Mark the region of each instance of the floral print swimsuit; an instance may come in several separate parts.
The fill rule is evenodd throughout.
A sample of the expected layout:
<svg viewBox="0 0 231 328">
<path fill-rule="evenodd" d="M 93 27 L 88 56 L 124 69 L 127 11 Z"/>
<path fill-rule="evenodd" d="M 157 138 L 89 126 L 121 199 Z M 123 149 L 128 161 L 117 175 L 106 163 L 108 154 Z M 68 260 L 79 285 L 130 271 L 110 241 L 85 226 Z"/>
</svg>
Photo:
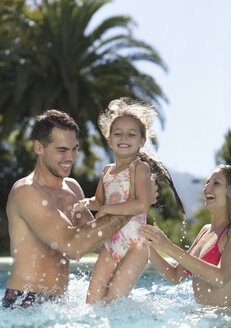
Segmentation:
<svg viewBox="0 0 231 328">
<path fill-rule="evenodd" d="M 126 252 L 128 248 L 138 243 L 142 243 L 143 239 L 140 234 L 140 229 L 141 225 L 146 223 L 146 213 L 133 216 L 130 221 L 120 230 L 105 243 L 106 248 L 108 249 L 113 259 L 119 262 L 122 257 Z M 105 204 L 113 204 L 125 202 L 129 199 L 130 175 L 129 167 L 116 174 L 110 174 L 113 164 L 107 171 L 103 177 L 103 181 L 105 196 Z"/>
</svg>

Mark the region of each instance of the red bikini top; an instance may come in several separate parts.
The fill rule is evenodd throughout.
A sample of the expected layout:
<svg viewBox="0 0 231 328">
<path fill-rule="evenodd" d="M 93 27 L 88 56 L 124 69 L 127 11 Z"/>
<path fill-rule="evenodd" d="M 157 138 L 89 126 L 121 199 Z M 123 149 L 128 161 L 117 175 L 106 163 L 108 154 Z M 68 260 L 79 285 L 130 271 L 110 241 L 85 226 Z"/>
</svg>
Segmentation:
<svg viewBox="0 0 231 328">
<path fill-rule="evenodd" d="M 200 259 L 206 261 L 206 262 L 214 265 L 218 265 L 219 261 L 220 261 L 221 255 L 220 251 L 218 247 L 218 243 L 221 237 L 224 232 L 228 227 L 231 223 L 228 223 L 223 229 L 219 235 L 215 244 L 210 247 Z M 196 246 L 199 241 L 208 230 L 208 229 L 204 231 L 200 237 L 196 242 L 193 247 L 190 251 L 189 254 L 195 246 Z M 189 276 L 190 276 L 194 275 L 188 270 L 186 270 Z"/>
</svg>

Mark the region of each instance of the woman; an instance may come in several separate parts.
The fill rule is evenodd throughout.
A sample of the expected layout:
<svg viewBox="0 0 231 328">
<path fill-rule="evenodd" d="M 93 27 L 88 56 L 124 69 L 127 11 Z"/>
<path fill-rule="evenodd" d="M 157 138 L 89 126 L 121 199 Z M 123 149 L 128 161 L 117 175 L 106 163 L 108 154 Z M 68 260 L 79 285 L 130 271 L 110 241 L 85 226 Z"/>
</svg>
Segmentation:
<svg viewBox="0 0 231 328">
<path fill-rule="evenodd" d="M 204 189 L 205 201 L 205 206 L 212 214 L 212 219 L 211 224 L 205 225 L 201 230 L 188 253 L 172 243 L 160 229 L 154 223 L 154 226 L 146 225 L 142 227 L 142 232 L 149 241 L 146 243 L 150 245 L 150 260 L 157 270 L 171 283 L 176 284 L 184 280 L 188 275 L 192 276 L 193 289 L 195 298 L 198 303 L 206 305 L 221 306 L 231 306 L 231 213 L 231 166 L 221 164 L 212 173 L 206 182 Z M 158 253 L 154 248 L 157 248 L 175 259 L 179 264 L 174 266 L 169 263 L 162 257 Z"/>
</svg>

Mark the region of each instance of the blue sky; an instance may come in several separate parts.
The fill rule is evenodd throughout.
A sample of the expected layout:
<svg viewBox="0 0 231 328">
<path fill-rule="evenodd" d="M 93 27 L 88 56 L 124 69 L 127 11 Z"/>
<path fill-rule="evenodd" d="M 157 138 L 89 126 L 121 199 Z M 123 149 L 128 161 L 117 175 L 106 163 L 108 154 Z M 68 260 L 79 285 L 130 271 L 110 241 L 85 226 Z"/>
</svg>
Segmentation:
<svg viewBox="0 0 231 328">
<path fill-rule="evenodd" d="M 164 131 L 156 122 L 156 133 L 159 143 L 157 155 L 165 164 L 168 168 L 180 172 L 187 172 L 199 177 L 205 177 L 215 168 L 215 154 L 221 147 L 224 142 L 224 136 L 231 127 L 231 0 L 144 0 L 140 1 L 132 0 L 115 0 L 110 4 L 106 5 L 98 14 L 99 19 L 113 15 L 129 15 L 136 21 L 137 25 L 133 30 L 133 34 L 136 38 L 144 40 L 154 47 L 168 66 L 168 73 L 153 65 L 147 67 L 140 65 L 140 69 L 147 70 L 157 81 L 169 99 L 169 104 L 162 104 L 166 119 Z"/>
</svg>

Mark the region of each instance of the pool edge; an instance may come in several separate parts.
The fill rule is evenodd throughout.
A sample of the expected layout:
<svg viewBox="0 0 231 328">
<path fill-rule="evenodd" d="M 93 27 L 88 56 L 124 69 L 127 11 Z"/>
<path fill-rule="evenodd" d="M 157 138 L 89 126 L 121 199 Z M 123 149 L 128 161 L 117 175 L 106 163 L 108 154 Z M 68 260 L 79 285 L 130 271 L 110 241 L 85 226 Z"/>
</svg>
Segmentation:
<svg viewBox="0 0 231 328">
<path fill-rule="evenodd" d="M 79 262 L 74 261 L 70 261 L 70 272 L 72 273 L 76 272 L 77 268 L 81 270 L 92 270 L 94 266 L 97 259 L 97 256 L 93 257 L 85 257 L 81 258 Z M 0 257 L 0 271 L 10 271 L 12 266 L 13 260 L 11 257 Z M 145 271 L 155 271 L 155 270 L 151 263 L 149 262 L 146 266 Z"/>
</svg>

